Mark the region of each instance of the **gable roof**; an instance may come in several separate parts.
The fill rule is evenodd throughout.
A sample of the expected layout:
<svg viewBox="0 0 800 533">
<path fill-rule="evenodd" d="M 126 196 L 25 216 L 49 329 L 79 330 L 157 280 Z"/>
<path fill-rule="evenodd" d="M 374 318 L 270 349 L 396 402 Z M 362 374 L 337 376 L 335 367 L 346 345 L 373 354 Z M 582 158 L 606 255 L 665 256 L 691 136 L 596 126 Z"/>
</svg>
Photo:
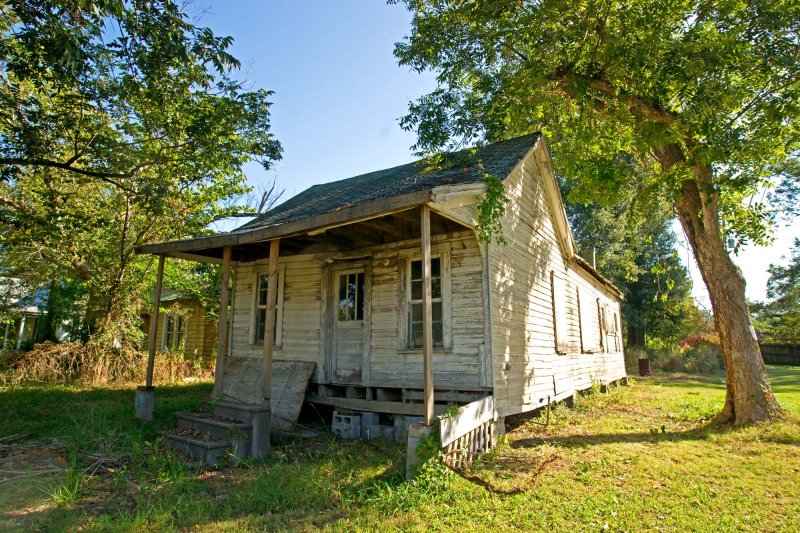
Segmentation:
<svg viewBox="0 0 800 533">
<path fill-rule="evenodd" d="M 485 173 L 504 179 L 518 162 L 522 159 L 541 136 L 539 132 L 484 146 L 474 151 L 467 149 L 451 153 L 446 156 L 453 166 L 440 170 L 427 170 L 427 160 L 422 160 L 345 179 L 312 186 L 234 231 L 245 231 L 282 224 L 332 212 L 378 200 L 431 189 L 439 186 L 481 183 Z"/>
</svg>

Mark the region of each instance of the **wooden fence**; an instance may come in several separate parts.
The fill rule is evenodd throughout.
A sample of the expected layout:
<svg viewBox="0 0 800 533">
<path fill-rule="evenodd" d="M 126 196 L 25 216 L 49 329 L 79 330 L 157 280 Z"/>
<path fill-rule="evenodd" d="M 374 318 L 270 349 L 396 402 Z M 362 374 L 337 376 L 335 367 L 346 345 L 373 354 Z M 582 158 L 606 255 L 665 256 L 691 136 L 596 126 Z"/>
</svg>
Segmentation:
<svg viewBox="0 0 800 533">
<path fill-rule="evenodd" d="M 759 344 L 765 364 L 782 365 L 795 365 L 800 366 L 800 344 Z"/>
<path fill-rule="evenodd" d="M 459 412 L 452 416 L 440 418 L 441 442 L 445 462 L 449 465 L 456 468 L 463 468 L 469 465 L 478 454 L 489 450 L 497 443 L 497 431 L 493 396 L 489 396 L 460 407 Z"/>
</svg>

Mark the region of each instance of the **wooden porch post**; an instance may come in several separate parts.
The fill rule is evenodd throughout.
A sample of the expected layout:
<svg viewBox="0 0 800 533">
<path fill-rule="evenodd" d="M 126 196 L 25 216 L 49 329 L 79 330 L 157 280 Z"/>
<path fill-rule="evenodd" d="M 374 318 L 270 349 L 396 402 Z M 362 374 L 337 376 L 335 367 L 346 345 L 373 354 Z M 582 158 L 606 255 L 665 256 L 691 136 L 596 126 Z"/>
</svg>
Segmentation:
<svg viewBox="0 0 800 533">
<path fill-rule="evenodd" d="M 3 343 L 2 349 L 7 351 L 8 350 L 8 346 L 7 346 L 10 334 L 10 327 L 11 325 L 8 321 L 6 324 Z"/>
<path fill-rule="evenodd" d="M 223 395 L 223 383 L 225 364 L 225 359 L 227 355 L 228 312 L 230 268 L 232 251 L 232 246 L 225 246 L 223 249 L 223 258 L 219 316 L 218 325 L 218 336 L 215 375 L 214 397 L 219 398 Z"/>
<path fill-rule="evenodd" d="M 20 319 L 20 323 L 18 331 L 18 335 L 16 345 L 16 349 L 17 351 L 21 350 L 22 345 L 23 341 L 23 337 L 26 321 L 26 315 L 22 314 Z"/>
<path fill-rule="evenodd" d="M 273 352 L 277 293 L 278 286 L 277 281 L 278 269 L 279 239 L 275 239 L 270 242 L 266 316 L 265 320 L 263 353 L 262 376 L 262 397 L 265 403 L 268 403 L 271 398 L 271 385 Z"/>
<path fill-rule="evenodd" d="M 157 348 L 157 333 L 162 286 L 165 259 L 165 255 L 160 255 L 157 274 L 157 280 L 154 299 L 154 306 L 150 324 L 149 341 L 149 351 L 147 367 L 146 384 L 147 389 L 152 388 L 155 356 Z"/>
<path fill-rule="evenodd" d="M 425 425 L 432 426 L 434 418 L 434 397 L 432 355 L 432 293 L 431 270 L 431 247 L 430 224 L 430 207 L 424 204 L 421 209 L 421 250 L 423 285 L 423 360 L 425 411 Z"/>
</svg>

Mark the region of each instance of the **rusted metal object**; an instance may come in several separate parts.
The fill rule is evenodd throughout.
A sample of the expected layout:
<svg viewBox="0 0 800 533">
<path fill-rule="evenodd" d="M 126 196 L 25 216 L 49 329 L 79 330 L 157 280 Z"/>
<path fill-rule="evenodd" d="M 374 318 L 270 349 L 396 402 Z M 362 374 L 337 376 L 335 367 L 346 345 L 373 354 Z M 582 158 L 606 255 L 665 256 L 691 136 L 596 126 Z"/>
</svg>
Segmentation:
<svg viewBox="0 0 800 533">
<path fill-rule="evenodd" d="M 639 376 L 651 376 L 650 364 L 649 359 L 643 358 L 638 360 Z"/>
</svg>

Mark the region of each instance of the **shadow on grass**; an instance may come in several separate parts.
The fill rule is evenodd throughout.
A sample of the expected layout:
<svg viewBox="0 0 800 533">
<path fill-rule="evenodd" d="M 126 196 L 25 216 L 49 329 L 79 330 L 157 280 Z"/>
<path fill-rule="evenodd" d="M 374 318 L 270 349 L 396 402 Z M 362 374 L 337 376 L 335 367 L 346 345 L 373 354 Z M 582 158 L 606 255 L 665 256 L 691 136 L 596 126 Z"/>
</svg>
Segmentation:
<svg viewBox="0 0 800 533">
<path fill-rule="evenodd" d="M 656 444 L 665 442 L 698 441 L 706 440 L 713 435 L 720 435 L 736 430 L 733 426 L 712 421 L 701 426 L 683 431 L 672 431 L 655 428 L 649 431 L 629 432 L 600 433 L 591 435 L 581 434 L 520 439 L 515 441 L 511 444 L 512 448 L 532 448 L 547 444 L 567 448 L 578 448 L 599 445 L 622 443 L 645 443 Z"/>
<path fill-rule="evenodd" d="M 67 446 L 89 451 L 99 447 L 104 448 L 106 452 L 124 454 L 129 452 L 132 441 L 153 440 L 156 428 L 169 427 L 174 423 L 175 411 L 194 409 L 210 397 L 212 383 L 195 383 L 184 385 L 169 385 L 156 387 L 155 422 L 144 425 L 134 417 L 134 404 L 135 386 L 112 388 L 80 388 L 62 385 L 9 387 L 0 388 L 0 436 L 21 435 L 27 439 L 51 442 L 60 442 Z"/>
</svg>

